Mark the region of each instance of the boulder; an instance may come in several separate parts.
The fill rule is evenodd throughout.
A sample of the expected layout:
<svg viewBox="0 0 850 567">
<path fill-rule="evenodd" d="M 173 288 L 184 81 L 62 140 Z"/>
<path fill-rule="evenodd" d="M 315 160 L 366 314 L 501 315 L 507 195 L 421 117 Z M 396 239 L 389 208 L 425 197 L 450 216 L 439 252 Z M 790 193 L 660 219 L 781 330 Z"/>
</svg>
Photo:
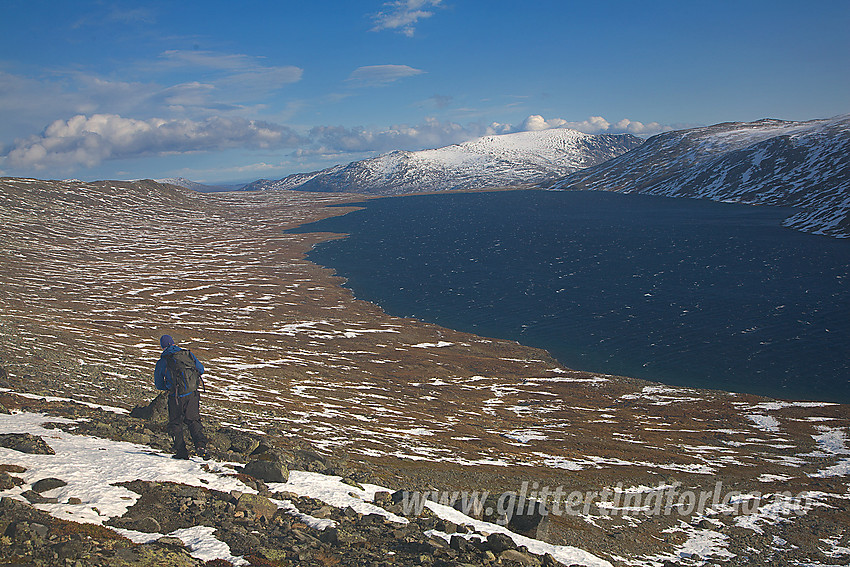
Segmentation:
<svg viewBox="0 0 850 567">
<path fill-rule="evenodd" d="M 158 533 L 162 530 L 160 523 L 155 519 L 151 517 L 146 517 L 141 519 L 134 522 L 132 529 L 136 531 L 148 533 Z"/>
<path fill-rule="evenodd" d="M 278 506 L 265 497 L 255 494 L 245 493 L 240 496 L 236 505 L 236 512 L 242 512 L 252 519 L 258 519 L 263 517 L 270 521 L 274 516 Z"/>
<path fill-rule="evenodd" d="M 499 556 L 499 562 L 510 562 L 529 567 L 535 567 L 540 565 L 540 561 L 531 555 L 513 549 L 509 549 L 502 552 Z"/>
<path fill-rule="evenodd" d="M 15 450 L 21 452 L 32 454 L 41 454 L 54 455 L 55 451 L 40 437 L 27 433 L 9 433 L 7 434 L 0 434 L 0 446 Z"/>
<path fill-rule="evenodd" d="M 33 491 L 40 494 L 49 490 L 56 488 L 62 487 L 67 485 L 67 482 L 60 479 L 54 478 L 44 478 L 33 483 L 32 488 Z"/>
<path fill-rule="evenodd" d="M 234 430 L 224 429 L 220 432 L 226 434 L 230 441 L 230 445 L 229 450 L 244 455 L 249 455 L 255 451 L 260 445 L 260 441 L 256 438 L 247 434 Z"/>
<path fill-rule="evenodd" d="M 282 463 L 274 461 L 256 460 L 247 463 L 242 472 L 257 479 L 268 482 L 284 483 L 288 481 L 289 475 L 289 471 Z"/>
<path fill-rule="evenodd" d="M 44 497 L 40 494 L 32 490 L 28 490 L 21 493 L 21 496 L 31 503 L 34 504 L 56 503 L 59 501 L 55 498 L 48 498 Z"/>
<path fill-rule="evenodd" d="M 507 535 L 503 533 L 492 533 L 487 538 L 487 546 L 496 554 L 500 554 L 505 551 L 508 550 L 516 549 L 517 547 L 514 541 Z"/>
<path fill-rule="evenodd" d="M 507 526 L 513 532 L 532 538 L 545 540 L 549 531 L 549 512 L 544 503 L 539 501 L 528 501 L 523 507 L 522 513 L 515 513 L 511 516 Z"/>
<path fill-rule="evenodd" d="M 383 506 L 390 506 L 393 502 L 392 497 L 392 493 L 385 491 L 376 491 L 374 495 L 373 500 L 376 505 Z"/>
<path fill-rule="evenodd" d="M 346 528 L 337 526 L 327 528 L 321 532 L 319 538 L 322 542 L 337 546 L 349 546 L 362 544 L 366 542 L 366 539 L 360 535 Z"/>
<path fill-rule="evenodd" d="M 128 416 L 132 417 L 157 422 L 164 422 L 168 420 L 168 415 L 167 402 L 168 392 L 161 392 L 146 406 L 135 406 Z"/>
<path fill-rule="evenodd" d="M 7 490 L 13 488 L 13 487 L 22 485 L 24 483 L 22 479 L 13 476 L 4 471 L 0 470 L 0 490 Z"/>
</svg>

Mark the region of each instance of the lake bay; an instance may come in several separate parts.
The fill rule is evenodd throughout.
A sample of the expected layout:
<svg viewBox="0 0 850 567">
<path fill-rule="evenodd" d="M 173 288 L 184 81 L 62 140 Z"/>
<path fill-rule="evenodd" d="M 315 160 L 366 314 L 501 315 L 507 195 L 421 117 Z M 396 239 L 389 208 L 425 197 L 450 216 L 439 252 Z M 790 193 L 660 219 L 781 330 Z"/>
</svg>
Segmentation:
<svg viewBox="0 0 850 567">
<path fill-rule="evenodd" d="M 604 193 L 520 191 L 419 195 L 370 200 L 363 210 L 300 227 L 297 232 L 338 232 L 351 236 L 317 245 L 308 259 L 336 270 L 357 297 L 375 303 L 391 314 L 418 319 L 485 336 L 505 338 L 546 349 L 564 365 L 576 369 L 638 377 L 675 385 L 730 390 L 786 398 L 850 402 L 850 340 L 850 241 L 803 234 L 779 226 L 791 210 L 682 199 Z"/>
</svg>

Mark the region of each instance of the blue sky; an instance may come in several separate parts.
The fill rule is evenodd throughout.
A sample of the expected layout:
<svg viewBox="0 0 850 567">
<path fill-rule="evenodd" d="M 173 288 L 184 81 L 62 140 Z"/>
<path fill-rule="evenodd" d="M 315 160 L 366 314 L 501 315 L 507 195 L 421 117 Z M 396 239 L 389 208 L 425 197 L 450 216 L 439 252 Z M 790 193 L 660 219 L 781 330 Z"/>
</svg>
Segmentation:
<svg viewBox="0 0 850 567">
<path fill-rule="evenodd" d="M 603 1 L 402 0 L 231 2 L 161 2 L 4 0 L 0 7 L 0 175 L 92 179 L 185 177 L 210 183 L 283 177 L 396 149 L 419 149 L 456 143 L 482 135 L 554 127 L 573 127 L 589 133 L 631 133 L 646 136 L 673 128 L 771 117 L 801 121 L 850 113 L 850 1 L 766 1 Z"/>
</svg>

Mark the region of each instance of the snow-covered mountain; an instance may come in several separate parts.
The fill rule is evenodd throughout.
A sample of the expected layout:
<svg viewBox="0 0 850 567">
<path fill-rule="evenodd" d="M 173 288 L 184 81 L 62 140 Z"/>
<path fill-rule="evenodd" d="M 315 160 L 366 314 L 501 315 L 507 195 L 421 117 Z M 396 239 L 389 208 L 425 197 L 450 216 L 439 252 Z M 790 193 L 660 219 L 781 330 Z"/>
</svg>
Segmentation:
<svg viewBox="0 0 850 567">
<path fill-rule="evenodd" d="M 748 123 L 728 123 L 661 134 L 652 138 L 635 150 L 597 166 L 570 175 L 552 186 L 557 189 L 613 191 L 797 207 L 799 212 L 785 220 L 785 225 L 809 232 L 837 237 L 850 237 L 850 115 L 830 119 L 799 122 L 766 119 Z"/>
<path fill-rule="evenodd" d="M 456 145 L 420 151 L 396 151 L 307 174 L 297 174 L 275 181 L 259 181 L 244 187 L 248 189 L 295 189 L 304 191 L 351 192 L 382 194 L 394 194 L 546 183 L 583 168 L 601 163 L 639 146 L 643 140 L 630 135 L 588 135 L 568 128 L 487 136 Z"/>
</svg>

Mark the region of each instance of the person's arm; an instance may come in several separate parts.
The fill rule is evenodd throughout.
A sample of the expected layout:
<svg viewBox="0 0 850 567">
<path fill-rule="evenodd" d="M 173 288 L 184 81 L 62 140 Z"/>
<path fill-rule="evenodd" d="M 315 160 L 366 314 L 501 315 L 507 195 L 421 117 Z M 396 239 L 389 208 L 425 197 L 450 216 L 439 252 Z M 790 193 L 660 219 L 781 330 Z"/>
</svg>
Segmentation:
<svg viewBox="0 0 850 567">
<path fill-rule="evenodd" d="M 191 354 L 195 364 L 196 369 L 198 370 L 199 374 L 203 374 L 204 372 L 204 367 L 194 354 L 190 350 L 190 354 Z"/>
<path fill-rule="evenodd" d="M 166 384 L 166 372 L 167 368 L 165 360 L 161 358 L 157 362 L 155 367 L 154 374 L 155 386 L 157 390 L 167 390 L 169 389 Z"/>
</svg>

